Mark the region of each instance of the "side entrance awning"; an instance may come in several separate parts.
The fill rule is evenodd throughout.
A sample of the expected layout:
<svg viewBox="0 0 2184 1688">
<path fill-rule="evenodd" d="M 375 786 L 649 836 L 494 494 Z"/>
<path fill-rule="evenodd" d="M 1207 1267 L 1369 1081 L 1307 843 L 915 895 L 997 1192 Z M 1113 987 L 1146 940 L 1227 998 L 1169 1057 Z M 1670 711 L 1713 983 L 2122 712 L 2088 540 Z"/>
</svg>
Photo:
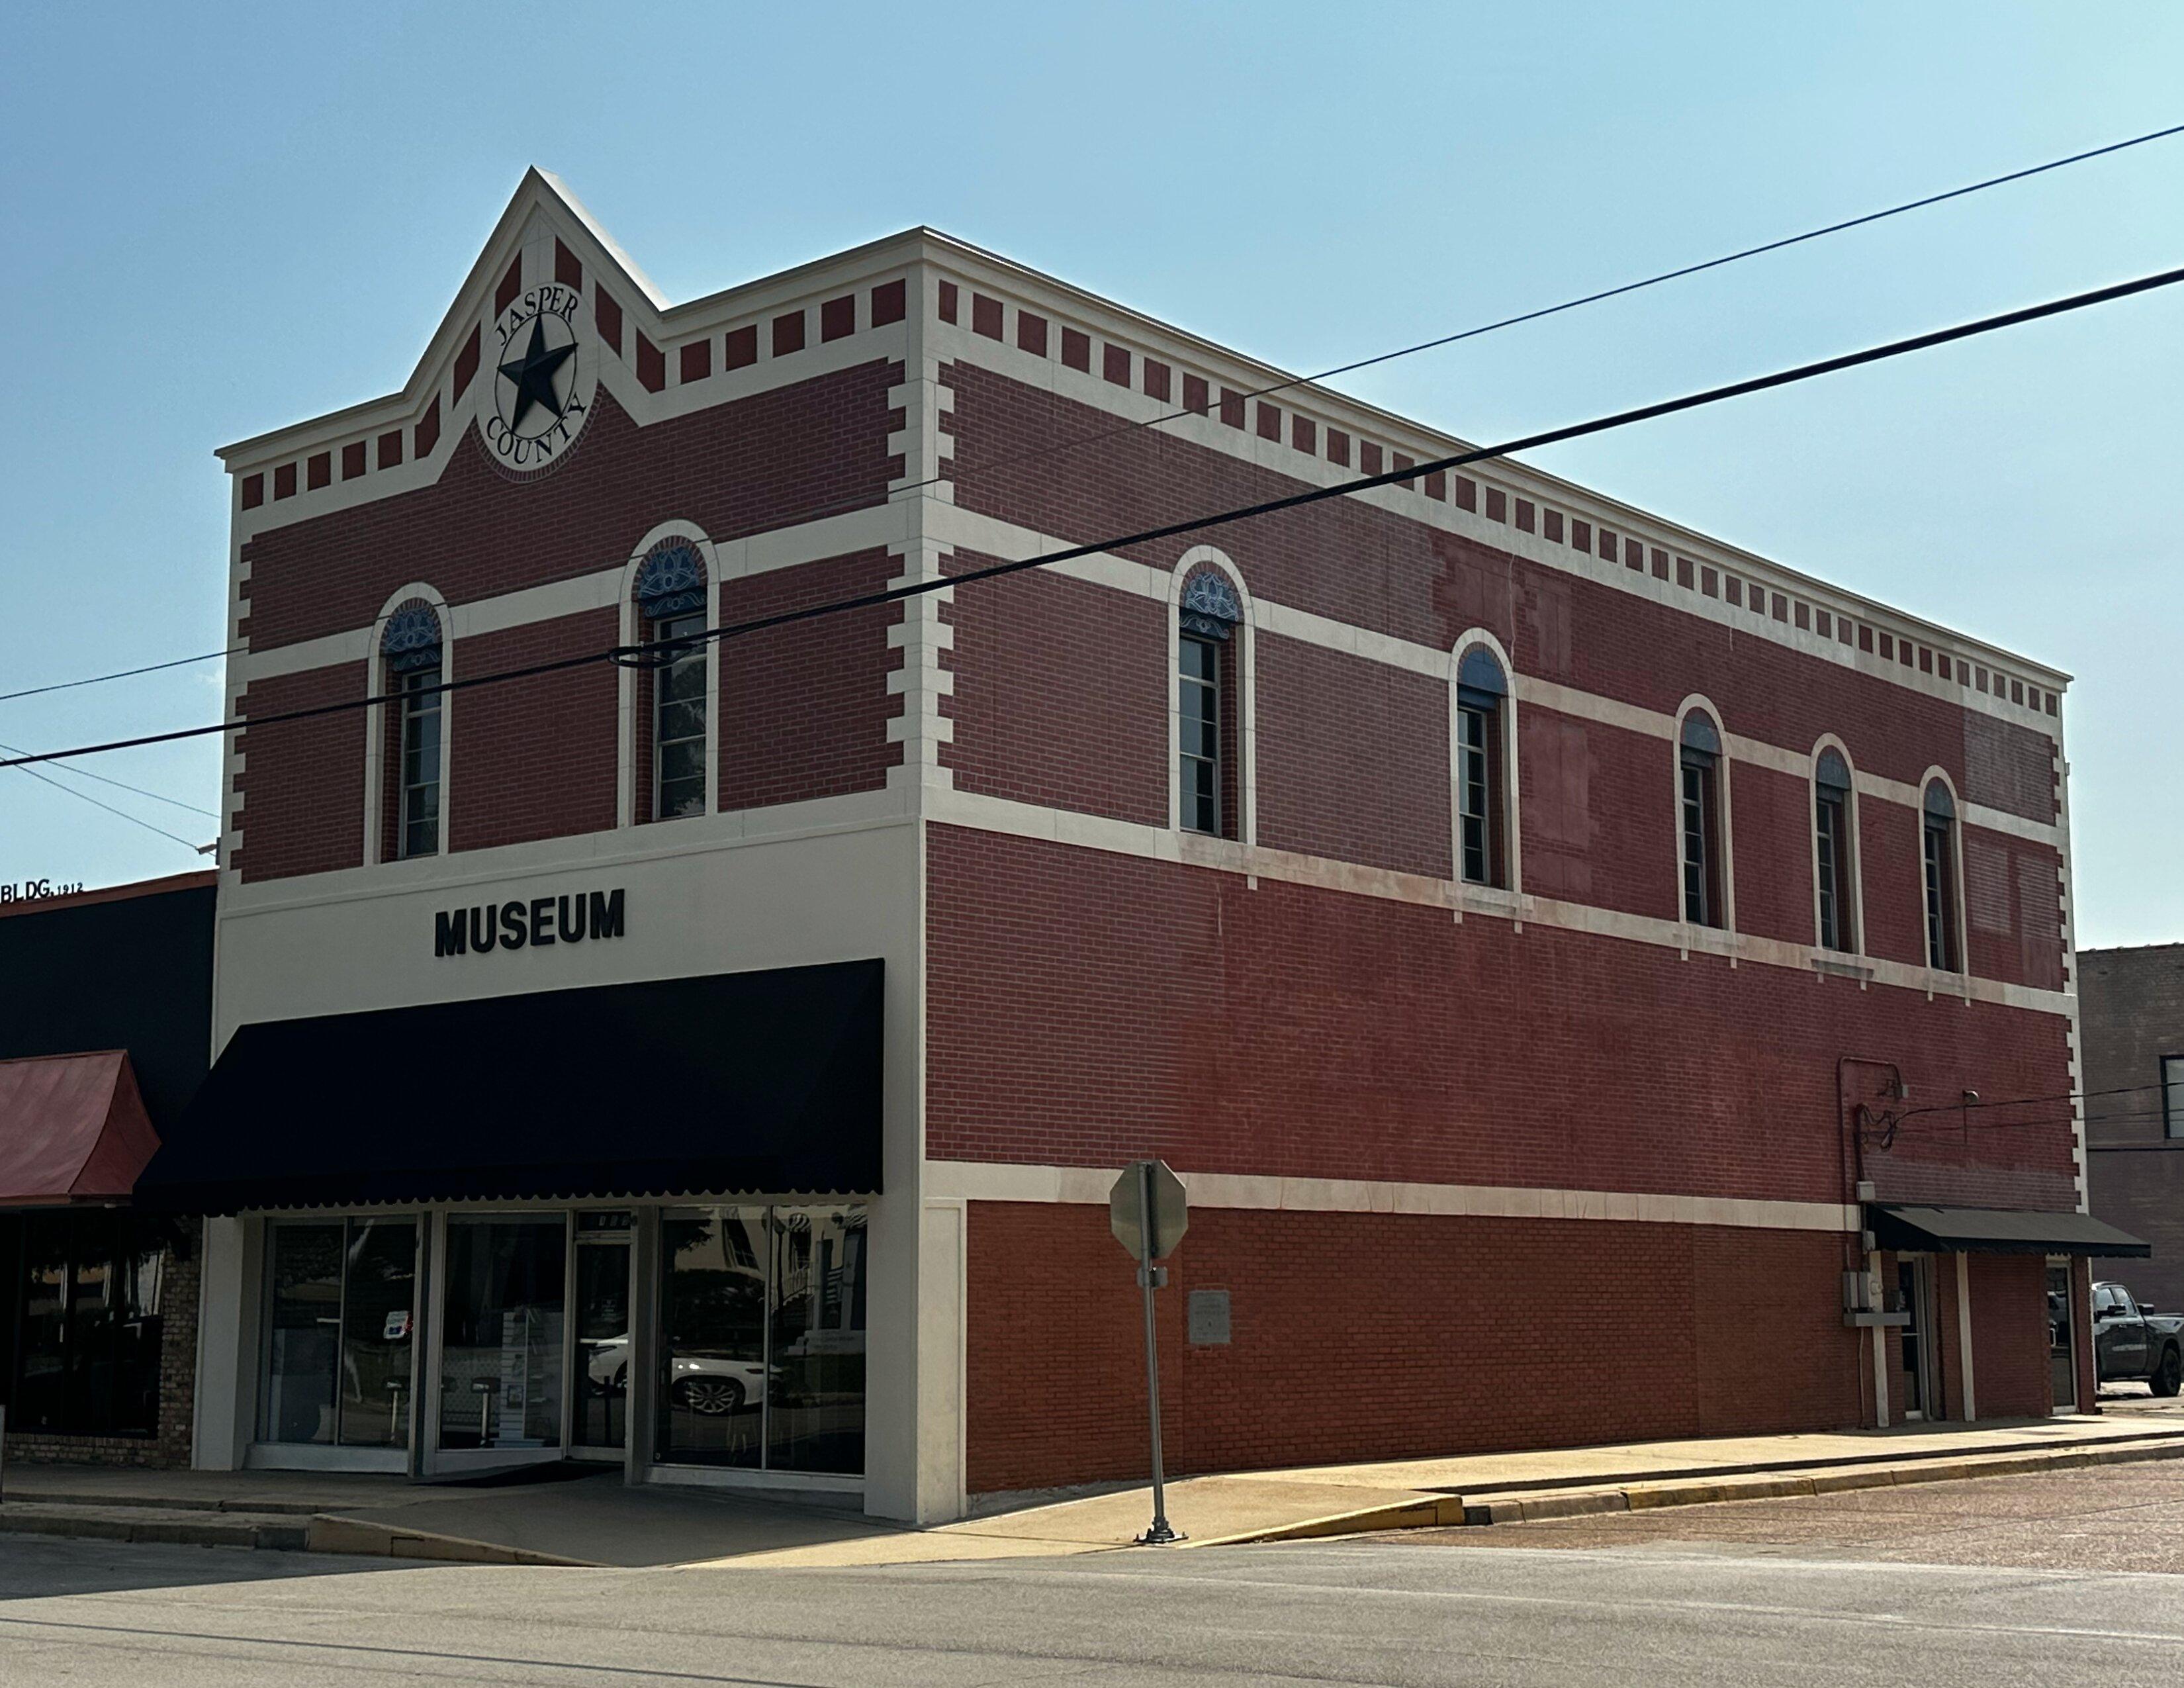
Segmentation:
<svg viewBox="0 0 2184 1688">
<path fill-rule="evenodd" d="M 0 1061 L 0 1207 L 125 1201 L 160 1141 L 147 1114 L 127 1053 L 113 1050 Z"/>
<path fill-rule="evenodd" d="M 562 990 L 247 1025 L 238 1028 L 139 1183 L 139 1205 L 183 1213 L 429 1201 L 742 1194 L 845 1195 L 878 1193 L 881 1170 L 883 962 L 875 961 Z"/>
<path fill-rule="evenodd" d="M 1868 1223 L 1880 1249 L 1892 1251 L 2030 1253 L 2135 1258 L 2150 1257 L 2150 1245 L 2086 1213 L 1943 1207 L 1876 1204 L 1868 1207 Z"/>
</svg>

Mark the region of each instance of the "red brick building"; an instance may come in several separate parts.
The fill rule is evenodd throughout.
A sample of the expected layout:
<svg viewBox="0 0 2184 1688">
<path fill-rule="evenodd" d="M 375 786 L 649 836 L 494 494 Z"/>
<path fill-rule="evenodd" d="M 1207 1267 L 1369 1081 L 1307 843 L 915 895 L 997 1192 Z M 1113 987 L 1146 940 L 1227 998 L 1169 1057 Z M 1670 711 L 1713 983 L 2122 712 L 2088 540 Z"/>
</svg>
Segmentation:
<svg viewBox="0 0 2184 1688">
<path fill-rule="evenodd" d="M 213 1080 L 153 1173 L 212 1223 L 200 1407 L 198 1460 L 448 1468 L 571 1453 L 623 1459 L 633 1477 L 855 1489 L 875 1513 L 950 1517 L 970 1493 L 1132 1476 L 1143 1462 L 1137 1296 L 1103 1207 L 1117 1168 L 1157 1155 L 1186 1179 L 1194 1215 L 1160 1309 L 1171 1468 L 1194 1470 L 1630 1438 L 2037 1413 L 2090 1395 L 2064 765 L 2060 675 L 1511 461 L 1434 475 L 1258 520 L 711 642 L 687 636 L 1442 457 L 1450 438 L 1306 384 L 1195 337 L 925 229 L 672 307 L 549 178 L 530 176 L 401 391 L 226 449 L 235 493 L 233 705 Z M 1989 1130 L 1964 1093 L 2058 1099 L 2037 1129 Z M 328 1296 L 339 1343 L 304 1331 Z"/>
</svg>

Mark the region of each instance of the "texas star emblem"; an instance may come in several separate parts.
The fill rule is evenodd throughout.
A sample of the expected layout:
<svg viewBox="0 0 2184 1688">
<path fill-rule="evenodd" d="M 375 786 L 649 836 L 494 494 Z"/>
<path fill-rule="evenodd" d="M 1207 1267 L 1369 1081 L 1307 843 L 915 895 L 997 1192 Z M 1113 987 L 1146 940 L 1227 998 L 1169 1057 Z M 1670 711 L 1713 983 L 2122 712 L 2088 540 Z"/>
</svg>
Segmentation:
<svg viewBox="0 0 2184 1688">
<path fill-rule="evenodd" d="M 481 407 L 481 435 L 493 459 L 506 469 L 532 471 L 549 465 L 567 451 L 581 429 L 595 393 L 596 372 L 576 330 L 582 294 L 575 288 L 555 282 L 526 291 L 513 301 L 495 323 L 490 406 Z"/>
</svg>

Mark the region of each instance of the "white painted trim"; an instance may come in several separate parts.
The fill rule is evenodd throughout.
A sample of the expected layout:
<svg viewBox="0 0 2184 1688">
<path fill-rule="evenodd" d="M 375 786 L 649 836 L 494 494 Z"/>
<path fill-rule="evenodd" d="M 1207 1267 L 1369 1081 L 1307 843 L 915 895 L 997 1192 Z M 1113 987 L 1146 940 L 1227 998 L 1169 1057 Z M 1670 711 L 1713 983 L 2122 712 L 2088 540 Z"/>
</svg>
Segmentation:
<svg viewBox="0 0 2184 1688">
<path fill-rule="evenodd" d="M 1518 1186 L 1467 1185 L 1376 1180 L 1351 1180 L 1179 1171 L 1193 1204 L 1209 1208 L 1704 1225 L 1838 1234 L 1858 1228 L 1860 1209 L 1836 1203 Z M 1105 1206 L 1121 1168 L 928 1160 L 924 1173 L 928 1199 Z"/>
</svg>

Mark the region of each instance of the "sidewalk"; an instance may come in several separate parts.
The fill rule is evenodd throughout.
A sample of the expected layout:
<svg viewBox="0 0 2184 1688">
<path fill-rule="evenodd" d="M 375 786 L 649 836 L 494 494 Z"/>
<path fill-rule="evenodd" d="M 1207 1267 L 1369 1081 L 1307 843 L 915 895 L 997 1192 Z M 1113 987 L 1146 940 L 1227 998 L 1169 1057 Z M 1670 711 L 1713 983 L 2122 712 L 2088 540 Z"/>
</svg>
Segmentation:
<svg viewBox="0 0 2184 1688">
<path fill-rule="evenodd" d="M 1066 1496 L 989 1496 L 972 1519 L 926 1529 L 890 1525 L 857 1514 L 681 1487 L 627 1488 L 618 1471 L 549 1468 L 542 1480 L 482 1485 L 416 1485 L 393 1477 L 294 1473 L 142 1472 L 89 1468 L 15 1466 L 7 1470 L 0 1531 L 553 1566 L 822 1567 L 1079 1554 L 1126 1547 L 1150 1519 L 1150 1489 L 1141 1485 Z M 1167 1485 L 1167 1513 L 1190 1547 L 1436 1525 L 1488 1524 L 1578 1513 L 2008 1474 L 2120 1460 L 2184 1457 L 2184 1413 L 2165 1403 L 2115 1401 L 2106 1414 L 1989 1424 L 1656 1442 L 1190 1477 Z"/>
</svg>

